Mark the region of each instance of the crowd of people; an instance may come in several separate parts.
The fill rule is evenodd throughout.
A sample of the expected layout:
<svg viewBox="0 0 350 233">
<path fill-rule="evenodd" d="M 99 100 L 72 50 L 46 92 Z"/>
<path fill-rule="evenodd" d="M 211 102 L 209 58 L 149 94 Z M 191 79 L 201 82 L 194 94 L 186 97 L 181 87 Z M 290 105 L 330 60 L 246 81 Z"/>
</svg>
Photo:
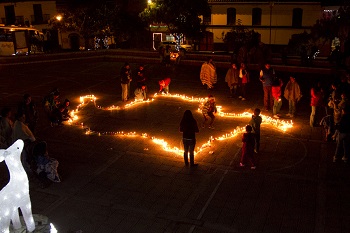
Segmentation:
<svg viewBox="0 0 350 233">
<path fill-rule="evenodd" d="M 126 62 L 122 67 L 120 73 L 120 79 L 122 91 L 121 94 L 121 99 L 124 103 L 133 98 L 138 101 L 147 100 L 148 96 L 148 80 L 147 75 L 145 72 L 145 68 L 143 64 L 140 64 L 139 67 L 136 71 L 136 75 L 133 74 L 130 64 Z M 158 81 L 159 89 L 158 93 L 165 93 L 165 94 L 169 93 L 169 89 L 171 81 L 171 77 L 166 77 Z M 132 96 L 131 94 L 131 82 L 135 79 L 136 87 L 134 91 Z"/>
<path fill-rule="evenodd" d="M 347 162 L 350 154 L 350 104 L 348 97 L 350 94 L 350 73 L 348 70 L 340 79 L 334 82 L 328 87 L 318 81 L 310 88 L 310 104 L 311 108 L 310 121 L 310 127 L 323 126 L 326 141 L 336 141 L 336 150 L 333 159 L 334 163 L 340 160 Z M 275 71 L 267 61 L 259 72 L 259 80 L 262 82 L 264 110 L 268 112 L 272 110 L 272 117 L 278 119 L 282 117 L 287 119 L 296 117 L 297 113 L 297 106 L 303 95 L 300 87 L 294 75 L 290 75 L 287 83 L 285 86 L 281 78 L 277 77 Z M 243 138 L 242 157 L 240 162 L 240 166 L 244 167 L 249 160 L 253 169 L 257 168 L 252 151 L 259 154 L 260 140 L 260 123 L 261 125 L 260 109 L 255 109 L 252 119 L 247 126 Z M 250 80 L 249 73 L 244 63 L 239 64 L 232 62 L 225 76 L 225 81 L 229 87 L 230 97 L 235 98 L 239 98 L 244 101 L 247 97 L 246 87 Z M 209 89 L 213 89 L 217 81 L 216 67 L 211 56 L 202 66 L 200 73 L 200 81 Z M 214 128 L 212 124 L 215 118 L 212 110 L 208 112 L 204 107 L 202 111 L 204 119 L 203 127 L 210 116 L 209 128 Z M 283 96 L 288 102 L 288 113 L 284 116 L 280 113 Z M 213 97 L 209 95 L 207 105 Z"/>
<path fill-rule="evenodd" d="M 335 140 L 337 143 L 337 149 L 334 157 L 334 161 L 338 161 L 340 156 L 346 163 L 350 149 L 350 121 L 347 120 L 349 109 L 348 97 L 350 93 L 350 78 L 348 72 L 339 83 L 334 82 L 330 88 L 324 87 L 320 81 L 316 82 L 312 87 L 310 91 L 310 104 L 311 108 L 310 121 L 310 127 L 324 126 L 325 132 L 325 140 L 330 141 Z M 286 85 L 281 78 L 277 77 L 276 73 L 268 60 L 263 66 L 259 73 L 259 79 L 262 83 L 264 111 L 271 112 L 271 116 L 276 119 L 283 118 L 291 119 L 298 115 L 297 108 L 298 103 L 303 96 L 301 88 L 294 75 L 290 75 Z M 240 165 L 244 167 L 249 160 L 253 170 L 256 166 L 253 154 L 259 153 L 260 141 L 260 123 L 261 125 L 260 109 L 255 109 L 253 116 L 247 127 L 242 140 L 243 144 L 242 155 Z M 238 63 L 232 62 L 226 73 L 225 80 L 229 88 L 230 98 L 238 98 L 243 101 L 250 97 L 247 94 L 247 86 L 250 81 L 250 73 L 244 62 Z M 208 57 L 207 61 L 202 64 L 199 75 L 201 83 L 209 90 L 212 90 L 217 83 L 218 78 L 215 64 L 212 57 Z M 214 96 L 210 94 L 201 108 L 203 119 L 202 128 L 209 127 L 207 128 L 214 129 L 215 114 L 217 110 Z M 191 161 L 195 143 L 195 139 L 194 134 L 198 132 L 191 127 L 190 139 L 186 130 L 183 125 L 183 121 L 189 121 L 194 124 L 193 120 L 190 120 L 192 115 L 188 110 L 184 114 L 180 129 L 184 134 L 183 142 L 186 143 L 184 155 L 186 165 L 188 165 L 187 158 L 188 153 Z M 144 74 L 144 66 L 141 64 L 136 76 L 137 87 L 134 93 L 136 99 L 145 100 L 147 95 L 147 89 L 146 78 Z M 131 77 L 131 69 L 127 62 L 121 70 L 122 96 L 122 100 L 125 101 L 129 98 Z M 159 81 L 159 92 L 169 93 L 169 86 L 171 79 L 167 77 Z M 282 116 L 281 109 L 283 101 L 283 96 L 288 102 L 288 113 Z M 254 137 L 254 143 L 251 142 Z"/>
<path fill-rule="evenodd" d="M 49 156 L 46 141 L 39 139 L 35 136 L 36 128 L 39 117 L 37 106 L 32 99 L 31 94 L 24 94 L 23 99 L 18 105 L 16 111 L 9 107 L 3 107 L 1 111 L 0 124 L 0 148 L 5 149 L 12 145 L 16 140 L 20 139 L 24 141 L 24 147 L 21 156 L 22 165 L 29 176 L 36 174 L 41 180 L 46 179 L 55 182 L 60 182 L 61 180 L 57 170 L 59 164 L 57 160 Z M 67 98 L 62 104 L 59 100 L 59 90 L 56 88 L 43 98 L 43 107 L 47 115 L 48 120 L 52 126 L 57 125 L 62 125 L 62 122 L 70 118 L 69 109 L 70 102 Z"/>
</svg>

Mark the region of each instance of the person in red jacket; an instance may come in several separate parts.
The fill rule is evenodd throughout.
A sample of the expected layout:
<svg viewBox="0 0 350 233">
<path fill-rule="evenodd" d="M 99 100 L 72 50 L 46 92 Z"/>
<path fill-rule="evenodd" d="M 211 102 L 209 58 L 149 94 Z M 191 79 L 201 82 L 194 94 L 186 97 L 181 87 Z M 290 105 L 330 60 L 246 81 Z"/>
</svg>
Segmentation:
<svg viewBox="0 0 350 233">
<path fill-rule="evenodd" d="M 256 169 L 256 166 L 254 158 L 254 154 L 255 138 L 254 134 L 252 132 L 252 127 L 249 125 L 247 125 L 246 128 L 246 133 L 243 134 L 242 141 L 243 142 L 242 151 L 240 162 L 240 167 L 244 167 L 248 161 L 250 161 L 252 170 Z"/>
<path fill-rule="evenodd" d="M 280 114 L 279 114 L 282 104 L 281 93 L 281 88 L 283 85 L 283 83 L 281 79 L 276 78 L 273 82 L 272 85 L 272 96 L 274 101 L 273 110 L 273 117 L 276 118 L 280 118 Z"/>
<path fill-rule="evenodd" d="M 321 86 L 321 82 L 319 80 L 311 89 L 311 101 L 310 106 L 311 106 L 310 125 L 312 127 L 314 127 L 319 124 L 316 123 L 316 121 L 318 121 L 321 109 L 324 104 L 323 103 L 324 92 Z"/>
<path fill-rule="evenodd" d="M 170 93 L 169 92 L 169 86 L 171 81 L 172 80 L 168 77 L 164 79 L 159 81 L 159 87 L 160 85 L 159 93 L 164 92 L 166 94 Z"/>
</svg>

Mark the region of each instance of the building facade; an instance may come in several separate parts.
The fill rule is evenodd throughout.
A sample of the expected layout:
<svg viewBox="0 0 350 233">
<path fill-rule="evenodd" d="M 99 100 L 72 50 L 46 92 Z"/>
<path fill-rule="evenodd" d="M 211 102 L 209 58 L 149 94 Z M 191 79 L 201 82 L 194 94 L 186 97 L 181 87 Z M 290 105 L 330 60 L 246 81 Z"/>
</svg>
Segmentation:
<svg viewBox="0 0 350 233">
<path fill-rule="evenodd" d="M 0 6 L 0 17 L 1 21 L 0 23 L 6 26 L 10 26 L 12 25 L 24 27 L 34 27 L 41 31 L 47 28 L 49 20 L 57 14 L 56 7 L 56 1 L 48 0 L 26 1 L 25 0 L 21 1 L 15 1 L 1 1 Z"/>
<path fill-rule="evenodd" d="M 310 30 L 311 28 L 322 15 L 325 9 L 319 1 L 306 0 L 302 1 L 289 0 L 267 1 L 230 0 L 208 0 L 211 10 L 211 15 L 202 18 L 204 22 L 207 26 L 207 30 L 213 34 L 213 40 L 214 44 L 223 44 L 223 35 L 235 27 L 244 27 L 257 32 L 261 35 L 261 42 L 274 45 L 287 45 L 290 39 L 293 34 L 299 34 Z"/>
</svg>

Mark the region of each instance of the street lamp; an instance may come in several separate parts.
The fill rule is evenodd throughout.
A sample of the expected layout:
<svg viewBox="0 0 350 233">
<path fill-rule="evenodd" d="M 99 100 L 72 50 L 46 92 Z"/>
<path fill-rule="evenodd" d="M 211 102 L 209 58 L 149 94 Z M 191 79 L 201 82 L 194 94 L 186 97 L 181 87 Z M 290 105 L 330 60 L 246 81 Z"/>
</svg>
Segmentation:
<svg viewBox="0 0 350 233">
<path fill-rule="evenodd" d="M 61 16 L 63 15 L 57 15 L 56 18 L 58 21 L 61 21 L 63 17 Z"/>
<path fill-rule="evenodd" d="M 60 36 L 59 41 L 59 45 L 61 46 L 61 50 L 63 47 L 62 32 L 61 27 L 58 29 L 59 31 Z M 62 18 L 63 19 L 62 15 L 58 15 L 55 17 L 57 21 L 61 22 Z"/>
</svg>

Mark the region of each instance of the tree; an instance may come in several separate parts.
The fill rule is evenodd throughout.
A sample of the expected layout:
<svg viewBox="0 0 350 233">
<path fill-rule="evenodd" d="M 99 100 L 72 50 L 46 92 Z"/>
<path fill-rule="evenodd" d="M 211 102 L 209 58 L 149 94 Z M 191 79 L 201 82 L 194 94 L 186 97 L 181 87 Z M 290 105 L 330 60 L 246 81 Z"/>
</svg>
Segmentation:
<svg viewBox="0 0 350 233">
<path fill-rule="evenodd" d="M 85 49 L 89 48 L 89 40 L 95 38 L 100 41 L 104 41 L 108 36 L 113 36 L 120 42 L 129 41 L 136 33 L 144 28 L 138 17 L 134 17 L 123 11 L 121 6 L 106 0 L 101 0 L 97 1 L 93 0 L 72 0 L 62 12 L 63 16 L 61 20 L 54 18 L 51 21 L 51 25 L 55 28 L 61 30 L 62 32 L 69 31 L 77 31 L 85 40 Z"/>
<path fill-rule="evenodd" d="M 207 15 L 210 11 L 210 9 L 207 0 L 165 0 L 160 3 L 157 3 L 149 8 L 144 10 L 140 15 L 141 19 L 148 24 L 165 24 L 167 27 L 169 32 L 179 39 L 183 36 L 194 39 L 200 39 L 202 34 L 205 30 L 205 28 L 200 17 L 202 15 Z"/>
<path fill-rule="evenodd" d="M 222 38 L 224 42 L 227 46 L 228 50 L 233 50 L 236 54 L 242 46 L 246 46 L 249 49 L 258 45 L 259 41 L 259 33 L 255 32 L 254 30 L 250 30 L 241 23 L 241 20 L 237 20 L 237 24 L 231 28 L 233 29 L 226 33 L 222 32 Z"/>
<path fill-rule="evenodd" d="M 63 32 L 70 31 L 75 31 L 79 33 L 85 40 L 85 49 L 89 48 L 89 39 L 96 37 L 102 39 L 112 34 L 115 18 L 118 13 L 118 8 L 116 7 L 112 8 L 107 6 L 105 2 L 97 4 L 76 5 L 76 0 L 73 3 L 63 10 L 61 19 L 53 18 L 50 22 L 54 29 L 58 29 Z"/>
<path fill-rule="evenodd" d="M 345 43 L 350 39 L 349 35 L 350 23 L 350 7 L 346 5 L 340 7 L 337 11 L 333 11 L 323 15 L 323 17 L 314 24 L 310 31 L 310 33 L 306 32 L 300 33 L 302 34 L 293 35 L 290 41 L 289 46 L 291 51 L 300 51 L 305 48 L 309 53 L 313 53 L 309 49 L 313 47 L 317 47 L 322 50 L 323 46 L 329 46 L 334 38 L 339 37 L 341 50 L 343 53 L 345 49 Z"/>
</svg>

